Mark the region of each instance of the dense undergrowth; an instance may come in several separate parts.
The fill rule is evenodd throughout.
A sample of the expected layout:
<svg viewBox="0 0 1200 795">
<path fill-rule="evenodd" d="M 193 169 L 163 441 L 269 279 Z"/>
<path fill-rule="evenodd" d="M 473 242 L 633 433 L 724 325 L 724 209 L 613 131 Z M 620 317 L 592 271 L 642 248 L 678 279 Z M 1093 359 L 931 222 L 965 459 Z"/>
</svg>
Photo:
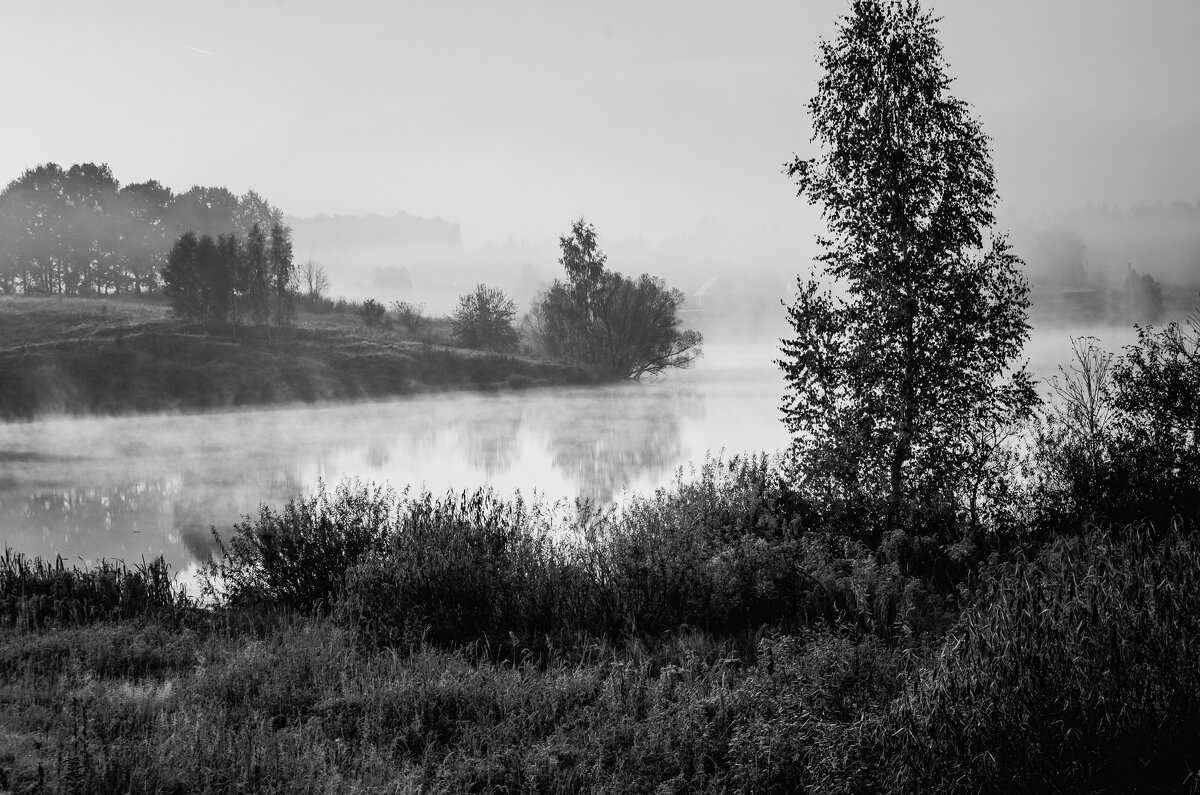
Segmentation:
<svg viewBox="0 0 1200 795">
<path fill-rule="evenodd" d="M 200 600 L 181 594 L 161 561 L 81 570 L 6 553 L 0 566 L 0 790 L 56 792 L 1144 792 L 1196 791 L 1200 758 L 1200 556 L 1196 338 L 1176 328 L 1151 335 L 1115 363 L 1084 345 L 1056 403 L 1015 442 L 982 498 L 956 513 L 942 504 L 912 506 L 905 525 L 880 529 L 869 504 L 860 516 L 815 502 L 790 462 L 758 456 L 711 462 L 652 495 L 630 497 L 620 508 L 529 502 L 484 490 L 438 497 L 349 482 L 247 518 L 221 539 Z"/>
</svg>

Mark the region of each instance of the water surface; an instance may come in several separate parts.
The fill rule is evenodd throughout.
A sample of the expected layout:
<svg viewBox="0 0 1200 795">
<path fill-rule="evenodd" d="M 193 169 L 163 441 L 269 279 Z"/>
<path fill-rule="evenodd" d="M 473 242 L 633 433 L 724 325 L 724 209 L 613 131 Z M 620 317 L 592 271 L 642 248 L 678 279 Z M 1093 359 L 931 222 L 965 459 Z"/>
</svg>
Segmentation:
<svg viewBox="0 0 1200 795">
<path fill-rule="evenodd" d="M 347 476 L 442 492 L 490 484 L 503 492 L 538 492 L 548 500 L 583 498 L 607 502 L 625 491 L 647 491 L 670 481 L 678 469 L 701 464 L 706 454 L 776 451 L 788 443 L 778 412 L 784 382 L 772 362 L 772 342 L 711 347 L 695 368 L 652 383 L 500 393 L 437 394 L 358 404 L 272 408 L 203 414 L 89 419 L 63 418 L 0 426 L 0 543 L 29 554 L 56 555 L 91 564 L 105 557 L 135 561 L 161 554 L 184 573 L 212 551 L 211 527 L 224 530 L 263 503 L 277 507 L 290 498 L 313 491 L 320 478 L 333 485 Z M 1070 354 L 1067 331 L 1038 334 L 1029 349 L 1030 368 L 1038 376 L 1050 375 Z M 1097 332 L 1112 350 L 1133 339 L 1131 332 Z"/>
</svg>

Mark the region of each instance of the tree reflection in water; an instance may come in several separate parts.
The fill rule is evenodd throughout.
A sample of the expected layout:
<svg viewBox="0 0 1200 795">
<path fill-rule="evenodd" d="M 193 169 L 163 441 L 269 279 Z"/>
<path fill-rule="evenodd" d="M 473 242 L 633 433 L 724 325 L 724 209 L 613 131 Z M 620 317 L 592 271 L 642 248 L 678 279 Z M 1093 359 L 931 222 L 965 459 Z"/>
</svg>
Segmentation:
<svg viewBox="0 0 1200 795">
<path fill-rule="evenodd" d="M 519 459 L 524 410 L 520 404 L 507 403 L 496 406 L 499 410 L 491 416 L 475 417 L 464 420 L 458 428 L 458 437 L 466 458 L 470 465 L 484 474 L 487 481 L 492 481 L 510 471 Z"/>
<path fill-rule="evenodd" d="M 611 501 L 621 489 L 631 486 L 640 480 L 660 480 L 679 464 L 682 455 L 681 420 L 701 418 L 704 412 L 703 399 L 693 391 L 685 388 L 668 388 L 658 384 L 645 385 L 631 384 L 603 391 L 588 399 L 588 411 L 564 411 L 557 405 L 547 421 L 549 451 L 553 464 L 577 485 L 580 498 L 601 504 Z"/>
</svg>

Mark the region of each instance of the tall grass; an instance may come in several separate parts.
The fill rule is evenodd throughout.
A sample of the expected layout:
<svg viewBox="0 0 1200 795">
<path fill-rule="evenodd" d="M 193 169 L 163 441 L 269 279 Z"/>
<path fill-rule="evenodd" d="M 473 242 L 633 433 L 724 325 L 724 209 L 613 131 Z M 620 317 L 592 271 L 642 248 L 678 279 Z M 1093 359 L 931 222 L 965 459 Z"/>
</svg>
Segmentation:
<svg viewBox="0 0 1200 795">
<path fill-rule="evenodd" d="M 1095 530 L 1083 537 L 1059 539 L 1035 559 L 1001 568 L 984 588 L 977 603 L 950 634 L 935 665 L 911 679 L 911 686 L 879 721 L 867 721 L 870 753 L 885 761 L 887 790 L 908 792 L 1117 791 L 1178 791 L 1187 780 L 1195 790 L 1200 762 L 1200 537 L 1177 526 L 1166 532 L 1136 526 L 1113 532 Z"/>
<path fill-rule="evenodd" d="M 119 561 L 103 561 L 95 568 L 67 567 L 60 556 L 53 563 L 40 558 L 30 558 L 6 547 L 0 561 L 0 619 L 4 626 L 33 629 L 55 624 L 81 624 L 153 614 L 185 607 L 189 604 L 184 588 L 176 583 L 162 557 L 130 567 Z"/>
</svg>

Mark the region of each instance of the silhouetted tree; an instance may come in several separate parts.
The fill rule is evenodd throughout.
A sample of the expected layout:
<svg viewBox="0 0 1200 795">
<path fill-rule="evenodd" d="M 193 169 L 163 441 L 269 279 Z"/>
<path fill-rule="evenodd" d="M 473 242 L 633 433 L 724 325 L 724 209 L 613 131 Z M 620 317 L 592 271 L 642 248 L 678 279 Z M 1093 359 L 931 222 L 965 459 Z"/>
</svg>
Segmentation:
<svg viewBox="0 0 1200 795">
<path fill-rule="evenodd" d="M 993 236 L 985 247 L 984 234 L 994 223 L 995 187 L 987 138 L 965 104 L 952 96 L 933 17 L 909 0 L 855 0 L 832 42 L 822 41 L 819 60 L 825 72 L 809 108 L 822 157 L 792 160 L 785 171 L 798 181 L 800 195 L 821 206 L 830 231 L 819 259 L 825 279 L 845 291 L 837 297 L 816 280 L 799 281 L 799 293 L 788 314 L 795 335 L 783 341 L 781 365 L 789 387 L 782 408 L 808 486 L 819 488 L 823 499 L 870 506 L 875 495 L 886 495 L 887 525 L 897 527 L 905 505 L 955 506 L 967 471 L 987 453 L 988 431 L 1027 414 L 1037 399 L 1028 374 L 1010 371 L 1027 337 L 1028 287 L 1004 238 Z"/>
<path fill-rule="evenodd" d="M 577 303 L 590 309 L 592 304 L 592 296 L 600 286 L 607 273 L 605 266 L 608 257 L 599 249 L 594 227 L 581 217 L 573 223 L 570 234 L 559 238 L 561 254 L 559 264 L 564 268 L 569 286 Z"/>
<path fill-rule="evenodd" d="M 664 369 L 687 367 L 701 354 L 702 336 L 696 331 L 681 329 L 679 314 L 686 300 L 681 292 L 670 288 L 661 280 L 645 274 L 636 280 L 605 270 L 606 257 L 599 249 L 593 227 L 581 218 L 573 224 L 571 235 L 560 238 L 561 260 L 567 275 L 567 282 L 557 281 L 535 300 L 530 319 L 534 334 L 548 355 L 594 367 L 615 378 L 634 378 L 661 373 Z"/>
<path fill-rule="evenodd" d="M 515 349 L 520 339 L 515 327 L 516 309 L 514 302 L 499 289 L 480 284 L 473 291 L 460 297 L 459 302 L 450 319 L 452 332 L 460 344 L 471 348 L 502 351 Z"/>
</svg>

